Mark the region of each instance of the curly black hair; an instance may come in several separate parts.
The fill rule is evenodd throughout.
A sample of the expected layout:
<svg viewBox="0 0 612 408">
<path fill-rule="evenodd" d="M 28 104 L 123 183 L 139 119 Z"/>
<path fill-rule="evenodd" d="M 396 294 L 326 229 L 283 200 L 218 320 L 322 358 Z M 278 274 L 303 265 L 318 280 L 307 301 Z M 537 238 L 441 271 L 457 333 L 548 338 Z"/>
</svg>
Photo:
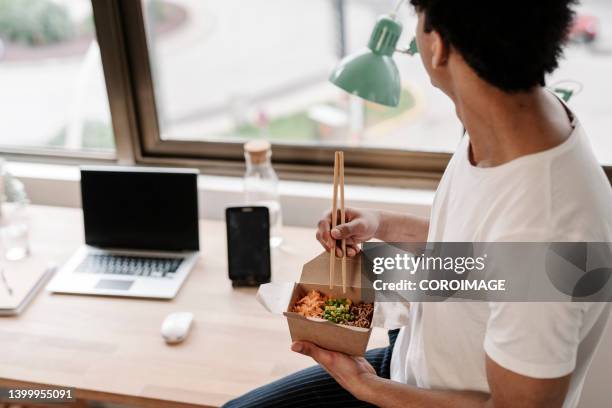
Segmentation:
<svg viewBox="0 0 612 408">
<path fill-rule="evenodd" d="M 576 0 L 521 0 L 507 1 L 485 0 L 411 0 L 411 4 L 420 12 L 424 13 L 424 28 L 427 33 L 434 30 L 440 34 L 444 41 L 460 53 L 465 61 L 483 80 L 508 93 L 530 90 L 539 85 L 544 85 L 545 75 L 554 71 L 562 54 L 562 49 L 574 17 L 573 6 Z"/>
</svg>

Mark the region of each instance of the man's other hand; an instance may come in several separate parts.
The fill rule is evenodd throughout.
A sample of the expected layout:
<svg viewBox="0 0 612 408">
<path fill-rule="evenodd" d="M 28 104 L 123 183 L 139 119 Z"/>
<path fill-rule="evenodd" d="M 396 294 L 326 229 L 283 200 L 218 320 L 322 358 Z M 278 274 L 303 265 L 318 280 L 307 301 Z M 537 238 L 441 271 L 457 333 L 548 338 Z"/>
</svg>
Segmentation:
<svg viewBox="0 0 612 408">
<path fill-rule="evenodd" d="M 309 342 L 294 342 L 291 347 L 292 351 L 300 353 L 311 357 L 318 363 L 345 389 L 357 398 L 361 400 L 367 400 L 369 397 L 369 386 L 374 380 L 378 378 L 376 371 L 365 358 L 359 357 L 349 356 L 343 353 L 327 350 L 319 347 Z"/>
</svg>

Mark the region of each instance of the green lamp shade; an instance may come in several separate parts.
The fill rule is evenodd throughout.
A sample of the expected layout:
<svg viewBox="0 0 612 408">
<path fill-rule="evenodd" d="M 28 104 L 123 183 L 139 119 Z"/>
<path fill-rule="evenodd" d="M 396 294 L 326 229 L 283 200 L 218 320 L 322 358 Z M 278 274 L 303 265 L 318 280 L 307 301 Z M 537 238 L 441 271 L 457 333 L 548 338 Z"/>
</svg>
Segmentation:
<svg viewBox="0 0 612 408">
<path fill-rule="evenodd" d="M 394 107 L 399 104 L 401 86 L 399 73 L 396 64 L 390 56 L 383 56 L 375 54 L 368 49 L 362 51 L 344 58 L 331 74 L 330 81 L 343 90 L 367 100 L 384 105 Z"/>
<path fill-rule="evenodd" d="M 378 20 L 372 34 L 367 48 L 344 58 L 333 71 L 329 79 L 333 84 L 350 93 L 370 101 L 384 105 L 394 107 L 399 104 L 401 88 L 401 83 L 398 69 L 392 57 L 402 30 L 402 25 L 391 16 L 381 16 Z"/>
</svg>

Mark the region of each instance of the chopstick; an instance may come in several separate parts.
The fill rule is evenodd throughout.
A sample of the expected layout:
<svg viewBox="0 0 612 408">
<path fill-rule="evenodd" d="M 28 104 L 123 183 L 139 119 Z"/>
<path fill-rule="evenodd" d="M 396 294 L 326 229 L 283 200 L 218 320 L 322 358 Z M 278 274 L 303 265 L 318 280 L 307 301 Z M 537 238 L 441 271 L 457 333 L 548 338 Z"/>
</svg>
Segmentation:
<svg viewBox="0 0 612 408">
<path fill-rule="evenodd" d="M 340 200 L 340 206 L 341 220 L 340 224 L 344 224 L 346 221 L 345 211 L 344 194 L 344 154 L 341 150 L 339 153 L 339 178 Z M 341 243 L 342 253 L 342 265 L 341 263 L 342 277 L 343 293 L 346 293 L 346 239 L 342 239 Z"/>
<path fill-rule="evenodd" d="M 344 155 L 342 151 L 335 152 L 334 165 L 333 193 L 332 202 L 332 216 L 331 229 L 335 228 L 338 224 L 338 189 L 340 194 L 340 224 L 344 224 L 346 221 L 344 197 Z M 330 257 L 329 280 L 330 289 L 332 289 L 334 285 L 335 270 L 336 250 L 336 240 L 332 240 L 332 245 L 330 251 Z M 341 239 L 342 257 L 341 270 L 342 272 L 342 283 L 343 293 L 346 293 L 346 239 Z"/>
<path fill-rule="evenodd" d="M 338 188 L 339 166 L 339 152 L 335 152 L 334 163 L 333 188 L 332 202 L 332 206 L 331 219 L 332 217 L 330 232 L 336 227 L 337 223 L 337 202 Z M 332 242 L 330 250 L 329 283 L 330 290 L 332 289 L 334 284 L 335 265 L 336 253 L 336 240 L 332 239 Z"/>
</svg>

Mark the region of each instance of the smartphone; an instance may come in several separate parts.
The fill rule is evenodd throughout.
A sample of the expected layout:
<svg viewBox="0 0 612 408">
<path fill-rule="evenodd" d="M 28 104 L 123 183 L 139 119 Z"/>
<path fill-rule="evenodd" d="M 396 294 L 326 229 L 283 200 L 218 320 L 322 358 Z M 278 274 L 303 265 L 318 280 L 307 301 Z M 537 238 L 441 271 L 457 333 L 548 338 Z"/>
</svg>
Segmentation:
<svg viewBox="0 0 612 408">
<path fill-rule="evenodd" d="M 247 206 L 243 207 L 230 207 L 226 209 L 227 247 L 229 277 L 232 281 L 234 287 L 247 286 L 256 286 L 260 284 L 270 282 L 271 276 L 270 243 L 270 233 L 269 210 L 264 206 Z"/>
</svg>

